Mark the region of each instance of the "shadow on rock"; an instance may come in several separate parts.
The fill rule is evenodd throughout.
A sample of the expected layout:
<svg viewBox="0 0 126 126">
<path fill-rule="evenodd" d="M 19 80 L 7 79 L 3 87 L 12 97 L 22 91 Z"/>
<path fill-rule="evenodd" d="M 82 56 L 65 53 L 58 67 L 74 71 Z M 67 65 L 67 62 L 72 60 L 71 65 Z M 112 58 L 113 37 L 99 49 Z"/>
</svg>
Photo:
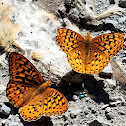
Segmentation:
<svg viewBox="0 0 126 126">
<path fill-rule="evenodd" d="M 62 77 L 61 81 L 58 85 L 58 86 L 57 88 L 54 84 L 53 87 L 54 88 L 58 90 L 62 93 L 64 94 L 68 101 L 74 100 L 73 99 L 73 95 L 78 95 L 82 92 L 86 90 L 88 92 L 87 95 L 92 98 L 95 102 L 99 103 L 103 102 L 104 104 L 108 104 L 109 102 L 109 97 L 108 93 L 105 92 L 104 87 L 104 82 L 101 80 L 96 80 L 94 77 L 94 76 L 86 74 L 80 74 L 73 71 L 70 72 L 66 75 L 63 77 Z"/>
<path fill-rule="evenodd" d="M 104 88 L 104 84 L 103 80 L 99 80 L 97 81 L 93 76 L 89 75 L 87 75 L 87 77 L 84 83 L 84 87 L 88 92 L 89 96 L 93 96 L 95 97 L 91 97 L 95 102 L 99 103 L 103 102 L 104 104 L 108 104 L 109 102 L 109 97 L 108 93 L 105 92 Z"/>
<path fill-rule="evenodd" d="M 53 126 L 53 124 L 50 118 L 51 117 L 43 117 L 39 119 L 40 120 L 30 122 L 24 121 L 22 118 L 21 121 L 22 122 L 24 126 Z"/>
</svg>

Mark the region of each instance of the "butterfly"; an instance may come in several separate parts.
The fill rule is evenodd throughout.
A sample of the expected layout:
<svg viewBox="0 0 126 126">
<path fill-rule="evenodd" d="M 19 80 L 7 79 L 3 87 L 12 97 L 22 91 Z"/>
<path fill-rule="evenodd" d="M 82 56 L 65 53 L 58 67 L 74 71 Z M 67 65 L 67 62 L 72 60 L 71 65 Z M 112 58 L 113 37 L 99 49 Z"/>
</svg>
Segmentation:
<svg viewBox="0 0 126 126">
<path fill-rule="evenodd" d="M 23 119 L 23 120 L 31 122 L 31 121 L 35 121 L 43 116 L 61 115 L 62 114 L 68 109 L 68 102 L 64 95 L 57 90 L 49 87 L 52 82 L 51 80 L 45 83 L 42 77 L 38 71 L 30 61 L 22 55 L 15 52 L 11 52 L 9 56 L 9 73 L 10 79 L 6 89 L 6 95 L 9 100 L 9 102 L 17 108 L 22 107 L 19 111 L 20 114 Z"/>
<path fill-rule="evenodd" d="M 89 32 L 85 38 L 84 38 L 79 34 L 76 32 L 69 29 L 61 28 L 57 31 L 56 41 L 58 42 L 58 43 L 60 47 L 67 55 L 68 62 L 69 62 L 74 71 L 79 72 L 77 73 L 93 74 L 101 72 L 108 64 L 108 63 L 112 57 L 116 55 L 121 49 L 125 47 L 124 40 L 124 36 L 126 36 L 122 33 L 112 33 L 100 35 L 92 39 L 91 38 L 90 34 Z"/>
</svg>

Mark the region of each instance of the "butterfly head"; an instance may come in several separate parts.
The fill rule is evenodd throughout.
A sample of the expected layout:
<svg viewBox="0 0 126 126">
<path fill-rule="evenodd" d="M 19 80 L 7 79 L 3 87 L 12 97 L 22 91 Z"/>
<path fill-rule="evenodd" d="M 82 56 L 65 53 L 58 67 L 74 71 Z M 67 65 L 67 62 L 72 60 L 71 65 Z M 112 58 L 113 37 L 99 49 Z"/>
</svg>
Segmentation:
<svg viewBox="0 0 126 126">
<path fill-rule="evenodd" d="M 85 40 L 92 41 L 90 34 L 91 33 L 87 33 L 87 37 L 86 35 Z"/>
<path fill-rule="evenodd" d="M 42 85 L 46 88 L 50 87 L 52 82 L 51 80 L 47 82 L 46 82 L 43 84 Z"/>
</svg>

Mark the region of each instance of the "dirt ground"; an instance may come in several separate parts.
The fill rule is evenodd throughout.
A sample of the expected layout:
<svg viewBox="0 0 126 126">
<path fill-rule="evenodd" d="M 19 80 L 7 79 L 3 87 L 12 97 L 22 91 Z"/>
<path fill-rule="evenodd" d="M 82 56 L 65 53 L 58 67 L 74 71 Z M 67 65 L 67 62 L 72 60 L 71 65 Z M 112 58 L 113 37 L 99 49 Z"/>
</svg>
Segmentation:
<svg viewBox="0 0 126 126">
<path fill-rule="evenodd" d="M 7 57 L 7 53 L 4 49 L 4 47 L 0 47 L 0 126 L 126 126 L 126 63 L 126 47 L 119 52 L 112 60 L 105 70 L 98 74 L 92 75 L 85 75 L 77 73 L 71 69 L 68 73 L 69 67 L 67 68 L 62 61 L 59 66 L 64 70 L 62 73 L 66 73 L 61 77 L 57 76 L 57 74 L 61 74 L 60 70 L 56 72 L 52 72 L 44 78 L 53 80 L 56 82 L 51 86 L 63 93 L 66 97 L 69 103 L 69 107 L 67 111 L 63 115 L 59 116 L 43 117 L 37 121 L 29 122 L 23 121 L 20 116 L 17 109 L 11 105 L 6 97 L 6 86 L 9 80 L 8 64 Z M 31 28 L 31 24 L 34 26 L 31 22 L 37 21 L 32 16 L 28 16 L 22 11 L 28 10 L 28 14 L 34 13 L 38 9 L 33 9 L 28 6 L 32 4 L 42 9 L 47 11 L 47 13 L 52 13 L 57 17 L 53 20 L 60 22 L 60 27 L 64 26 L 63 19 L 68 18 L 72 24 L 76 29 L 79 29 L 80 33 L 85 34 L 90 32 L 92 36 L 99 36 L 97 35 L 113 32 L 120 32 L 126 34 L 126 12 L 122 13 L 122 11 L 126 11 L 126 3 L 119 0 L 82 0 L 84 8 L 80 5 L 81 9 L 79 10 L 77 7 L 76 1 L 66 0 L 65 1 L 59 0 L 52 1 L 48 0 L 30 0 L 30 2 L 27 0 L 10 0 L 10 3 L 19 9 L 19 13 L 15 11 L 15 16 L 19 18 L 13 17 L 15 22 L 23 18 L 27 18 L 26 23 L 29 27 L 33 33 L 36 32 L 36 33 L 41 29 L 36 29 L 37 25 Z M 22 30 L 18 36 L 17 43 L 19 43 L 19 46 L 25 50 L 34 50 L 34 48 L 37 48 L 36 43 L 35 39 L 32 43 L 28 42 L 32 39 L 39 37 L 40 35 L 34 34 L 33 38 L 30 38 L 30 34 L 25 34 L 27 31 L 27 27 Z M 54 27 L 54 29 L 50 29 L 50 25 L 53 26 L 52 22 L 45 22 L 44 18 L 40 23 L 43 24 L 43 31 L 47 33 L 49 30 L 54 32 L 54 37 L 59 26 Z M 36 62 L 33 62 L 37 67 L 39 71 L 42 66 L 38 67 Z M 109 9 L 106 13 L 101 16 L 97 16 Z M 29 8 L 24 7 L 21 11 L 22 5 L 26 6 L 27 5 Z M 53 35 L 51 34 L 52 41 L 55 41 Z M 117 6 L 123 7 L 120 10 Z M 27 35 L 28 40 L 24 41 Z M 40 64 L 41 65 L 45 64 L 48 62 Z M 64 68 L 68 69 L 65 72 Z M 47 57 L 50 59 L 53 57 Z M 19 38 L 21 35 L 22 39 Z M 58 63 L 58 59 L 57 61 L 56 66 Z M 108 13 L 111 11 L 110 15 Z M 54 70 L 56 68 L 51 68 Z M 116 7 L 112 6 L 116 5 Z M 114 11 L 112 11 L 113 7 Z M 32 31 L 33 29 L 36 31 Z M 63 61 L 66 62 L 67 60 Z M 26 47 L 29 46 L 29 48 Z"/>
</svg>

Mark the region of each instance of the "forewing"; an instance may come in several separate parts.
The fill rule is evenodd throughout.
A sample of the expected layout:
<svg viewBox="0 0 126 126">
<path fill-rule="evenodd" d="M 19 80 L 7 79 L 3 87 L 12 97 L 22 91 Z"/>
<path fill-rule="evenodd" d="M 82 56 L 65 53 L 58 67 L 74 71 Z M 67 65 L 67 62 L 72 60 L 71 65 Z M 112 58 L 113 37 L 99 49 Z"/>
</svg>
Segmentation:
<svg viewBox="0 0 126 126">
<path fill-rule="evenodd" d="M 93 39 L 92 38 L 93 45 L 97 51 L 103 55 L 104 55 L 108 58 L 110 58 L 116 55 L 121 49 L 125 47 L 124 41 L 124 37 L 125 35 L 121 33 L 109 33 L 111 34 L 106 34 L 100 35 L 96 37 Z"/>
<path fill-rule="evenodd" d="M 22 55 L 15 52 L 12 52 L 9 56 L 9 71 L 10 79 L 14 82 L 24 83 L 33 84 L 33 80 L 41 84 L 42 83 L 44 83 L 43 79 L 39 72 L 38 71 L 30 61 Z"/>
<path fill-rule="evenodd" d="M 74 31 L 68 29 L 62 28 L 60 29 L 58 29 L 57 33 L 56 40 L 58 43 L 61 49 L 67 54 L 68 54 L 78 49 L 78 47 L 79 47 L 83 44 L 84 38 L 79 34 Z"/>
<path fill-rule="evenodd" d="M 45 116 L 60 115 L 67 111 L 68 107 L 68 102 L 65 96 L 57 90 L 56 90 L 52 88 L 47 88 L 46 93 L 44 97 L 42 112 L 42 115 Z"/>
<path fill-rule="evenodd" d="M 36 90 L 37 86 L 39 86 L 39 83 L 43 83 L 44 82 L 43 79 L 40 74 L 28 59 L 27 59 L 23 56 L 15 52 L 14 52 L 9 55 L 9 70 L 10 80 L 7 86 L 6 93 L 6 95 L 10 102 L 12 104 L 16 107 L 20 107 L 21 106 L 28 100 L 32 93 Z"/>
</svg>

